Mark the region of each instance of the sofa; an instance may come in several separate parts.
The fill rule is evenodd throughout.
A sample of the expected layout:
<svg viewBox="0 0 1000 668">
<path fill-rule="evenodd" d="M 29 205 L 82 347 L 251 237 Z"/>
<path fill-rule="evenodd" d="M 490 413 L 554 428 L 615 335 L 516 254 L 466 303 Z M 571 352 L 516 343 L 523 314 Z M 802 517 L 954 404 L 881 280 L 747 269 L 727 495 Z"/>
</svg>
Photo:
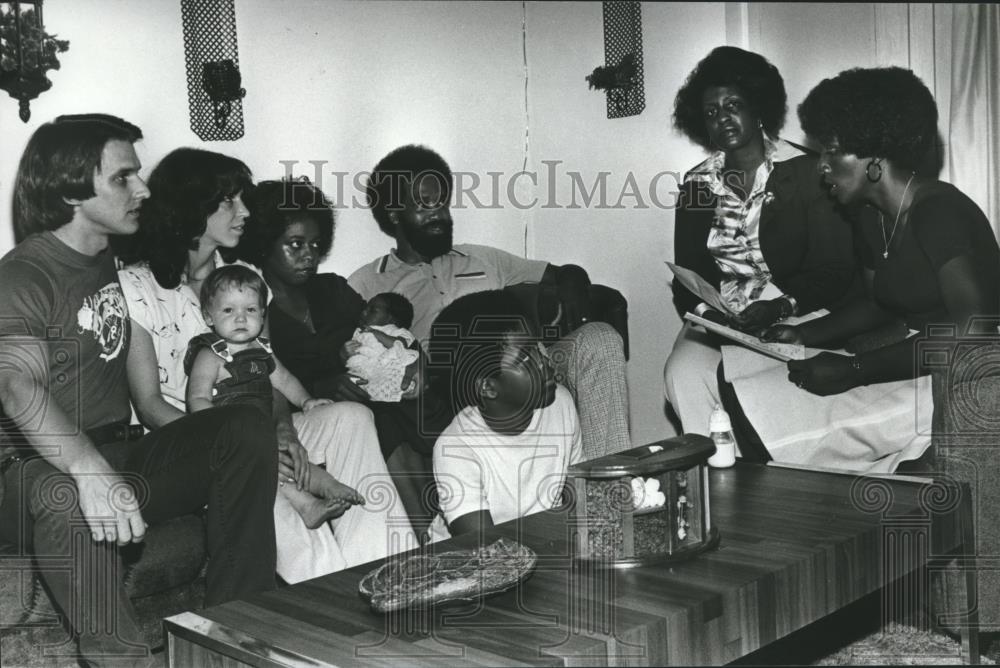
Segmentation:
<svg viewBox="0 0 1000 668">
<path fill-rule="evenodd" d="M 936 625 L 957 635 L 959 629 L 955 613 L 977 608 L 979 630 L 993 634 L 1000 632 L 1000 340 L 992 339 L 958 343 L 945 332 L 941 337 L 930 337 L 921 344 L 920 355 L 932 368 L 932 387 L 934 406 L 932 421 L 933 465 L 936 476 L 970 486 L 974 545 L 943 569 L 932 574 L 934 609 L 937 614 Z M 964 575 L 968 569 L 976 569 L 977 599 L 971 606 L 966 600 Z"/>
<path fill-rule="evenodd" d="M 161 618 L 202 606 L 204 594 L 205 536 L 203 518 L 197 515 L 188 515 L 151 527 L 144 542 L 122 549 L 126 589 L 136 608 L 142 628 L 153 646 L 161 644 Z M 0 666 L 75 665 L 68 633 L 59 619 L 29 557 L 17 554 L 13 546 L 0 543 Z M 626 359 L 628 355 L 628 325 L 627 302 L 619 291 L 603 285 L 590 285 L 591 320 L 611 324 L 622 337 Z M 539 321 L 551 321 L 551 314 L 544 312 L 552 306 L 539 291 L 539 284 L 523 284 L 507 288 L 524 303 Z"/>
<path fill-rule="evenodd" d="M 191 514 L 150 527 L 144 542 L 122 548 L 125 587 L 135 606 L 143 632 L 152 646 L 162 645 L 162 618 L 202 606 L 204 597 L 205 534 L 203 516 Z M 76 650 L 68 631 L 57 614 L 34 567 L 32 558 L 18 553 L 13 545 L 0 543 L 0 665 L 7 667 L 36 666 L 77 666 L 72 654 Z"/>
<path fill-rule="evenodd" d="M 590 321 L 609 323 L 622 337 L 625 359 L 629 359 L 629 343 L 627 301 L 619 290 L 600 284 L 591 284 L 589 290 Z M 516 297 L 526 308 L 528 313 L 533 314 L 536 322 L 551 322 L 554 318 L 553 314 L 558 307 L 556 296 L 550 292 L 546 292 L 540 283 L 522 283 L 506 287 L 505 290 Z M 557 328 L 549 333 L 549 338 L 566 333 Z"/>
</svg>

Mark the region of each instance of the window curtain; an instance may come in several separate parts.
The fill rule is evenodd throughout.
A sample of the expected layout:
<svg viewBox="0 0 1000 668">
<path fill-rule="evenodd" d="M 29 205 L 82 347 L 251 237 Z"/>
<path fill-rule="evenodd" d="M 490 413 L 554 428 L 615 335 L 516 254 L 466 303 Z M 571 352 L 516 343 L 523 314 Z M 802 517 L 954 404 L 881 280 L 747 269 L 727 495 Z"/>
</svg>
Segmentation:
<svg viewBox="0 0 1000 668">
<path fill-rule="evenodd" d="M 1000 5 L 990 4 L 952 5 L 950 120 L 947 141 L 949 149 L 949 174 L 946 179 L 957 186 L 983 209 L 996 232 L 1000 232 Z"/>
</svg>

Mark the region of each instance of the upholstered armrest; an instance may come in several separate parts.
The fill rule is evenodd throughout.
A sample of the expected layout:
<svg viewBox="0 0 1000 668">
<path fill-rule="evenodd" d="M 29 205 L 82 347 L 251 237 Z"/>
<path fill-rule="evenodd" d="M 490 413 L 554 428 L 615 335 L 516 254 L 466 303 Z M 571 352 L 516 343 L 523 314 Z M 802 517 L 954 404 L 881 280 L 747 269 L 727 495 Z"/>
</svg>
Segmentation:
<svg viewBox="0 0 1000 668">
<path fill-rule="evenodd" d="M 996 357 L 996 341 L 986 339 L 980 343 L 932 346 L 936 364 L 932 374 L 933 409 L 931 470 L 927 474 L 951 486 L 952 494 L 960 493 L 955 483 L 968 483 L 973 517 L 974 545 L 968 547 L 963 557 L 940 571 L 942 581 L 933 585 L 935 613 L 954 613 L 942 626 L 956 634 L 960 633 L 956 611 L 967 610 L 965 574 L 976 558 L 990 564 L 1000 552 L 1000 451 L 996 444 L 1000 441 L 1000 358 Z M 977 571 L 977 602 L 970 604 L 980 609 L 979 630 L 992 633 L 1000 631 L 1000 619 L 994 611 L 1000 610 L 1000 574 L 995 567 L 980 567 Z M 929 357 L 926 350 L 919 350 L 923 359 Z"/>
<path fill-rule="evenodd" d="M 629 351 L 627 300 L 618 290 L 604 285 L 592 284 L 589 290 L 590 320 L 596 322 L 604 322 L 614 327 L 622 337 L 625 358 L 628 359 Z M 506 287 L 505 290 L 518 298 L 539 325 L 551 322 L 558 308 L 546 303 L 546 298 L 551 295 L 543 295 L 539 283 L 522 283 Z"/>
<path fill-rule="evenodd" d="M 628 310 L 627 301 L 620 291 L 605 285 L 595 284 L 590 286 L 591 321 L 604 322 L 613 326 L 622 337 L 625 360 L 629 359 Z"/>
</svg>

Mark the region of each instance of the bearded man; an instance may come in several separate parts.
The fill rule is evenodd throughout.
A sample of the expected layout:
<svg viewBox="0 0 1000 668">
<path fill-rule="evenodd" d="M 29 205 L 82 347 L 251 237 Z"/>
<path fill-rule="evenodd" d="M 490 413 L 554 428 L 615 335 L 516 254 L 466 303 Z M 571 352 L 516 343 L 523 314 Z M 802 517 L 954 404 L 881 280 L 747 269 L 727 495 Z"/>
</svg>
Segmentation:
<svg viewBox="0 0 1000 668">
<path fill-rule="evenodd" d="M 367 185 L 367 202 L 380 229 L 395 240 L 397 248 L 354 271 L 347 282 L 366 300 L 381 292 L 396 292 L 407 298 L 415 308 L 411 331 L 426 349 L 435 318 L 447 306 L 463 295 L 525 283 L 539 283 L 536 310 L 542 325 L 561 334 L 550 348 L 558 380 L 572 393 L 580 415 L 585 460 L 630 447 L 624 349 L 621 337 L 610 324 L 587 321 L 590 281 L 586 271 L 575 265 L 557 266 L 542 260 L 525 259 L 492 247 L 466 244 L 453 245 L 453 223 L 450 207 L 454 176 L 446 160 L 426 146 L 408 145 L 393 150 L 375 165 Z M 417 401 L 402 402 L 401 409 L 375 410 L 380 439 L 391 471 L 412 471 L 420 465 L 418 456 L 429 457 L 437 437 L 453 416 L 443 406 L 449 402 L 425 392 Z M 365 401 L 363 384 L 343 383 L 342 399 Z M 406 484 L 396 479 L 401 494 L 407 497 Z M 399 414 L 410 412 L 410 419 L 400 421 Z M 406 404 L 420 404 L 415 411 Z"/>
</svg>

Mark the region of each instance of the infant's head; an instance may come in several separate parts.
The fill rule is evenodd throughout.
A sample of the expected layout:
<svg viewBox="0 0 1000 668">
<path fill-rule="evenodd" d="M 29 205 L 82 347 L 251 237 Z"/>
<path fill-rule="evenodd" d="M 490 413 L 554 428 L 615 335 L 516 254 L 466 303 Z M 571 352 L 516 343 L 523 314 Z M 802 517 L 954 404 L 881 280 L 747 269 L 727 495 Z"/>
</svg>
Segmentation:
<svg viewBox="0 0 1000 668">
<path fill-rule="evenodd" d="M 266 285 L 260 276 L 248 268 L 240 265 L 225 265 L 214 270 L 205 280 L 202 286 L 200 296 L 203 315 L 207 324 L 220 336 L 231 343 L 245 343 L 253 340 L 261 334 L 264 322 L 268 295 Z"/>
<path fill-rule="evenodd" d="M 387 292 L 373 296 L 368 302 L 361 313 L 360 323 L 361 327 L 392 325 L 402 328 L 407 329 L 412 325 L 414 314 L 413 306 L 405 297 L 397 293 Z"/>
</svg>

